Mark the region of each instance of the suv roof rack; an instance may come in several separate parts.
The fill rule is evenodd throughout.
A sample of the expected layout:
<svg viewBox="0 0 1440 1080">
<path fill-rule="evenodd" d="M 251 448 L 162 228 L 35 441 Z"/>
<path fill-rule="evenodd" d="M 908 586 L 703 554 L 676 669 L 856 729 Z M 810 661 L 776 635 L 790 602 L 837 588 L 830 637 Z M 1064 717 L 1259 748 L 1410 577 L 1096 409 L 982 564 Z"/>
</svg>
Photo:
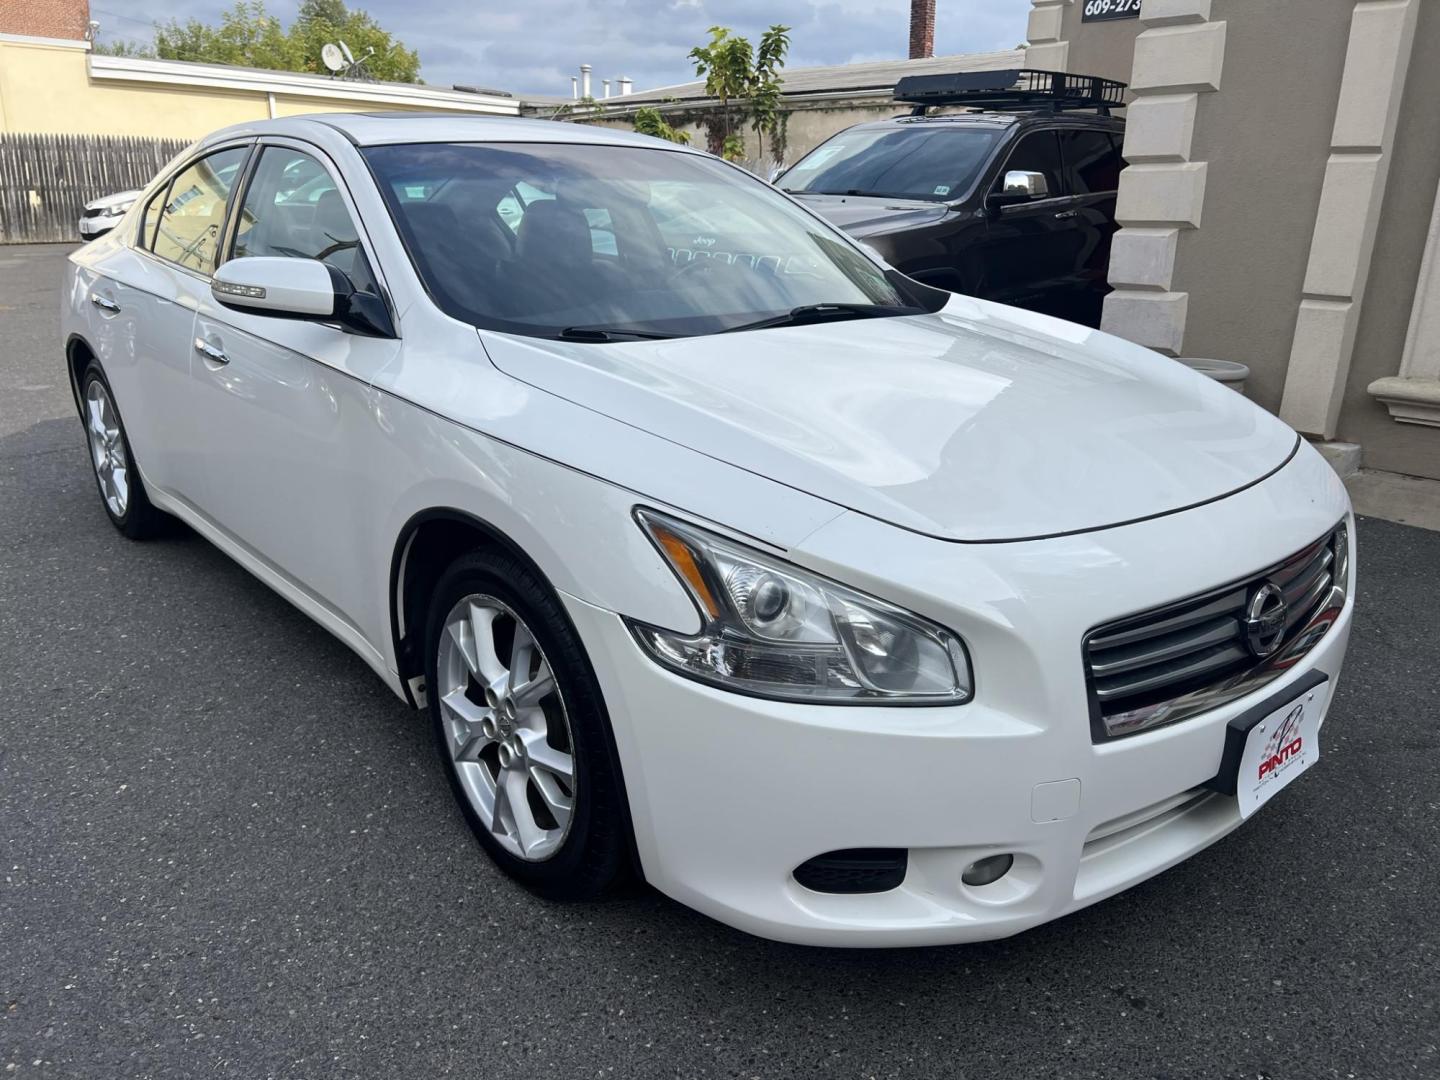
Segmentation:
<svg viewBox="0 0 1440 1080">
<path fill-rule="evenodd" d="M 1095 109 L 1102 115 L 1109 115 L 1111 108 L 1122 107 L 1127 84 L 1107 78 L 1038 69 L 999 69 L 995 70 L 932 75 L 914 75 L 901 78 L 894 88 L 894 101 L 915 105 L 914 115 L 922 115 L 928 106 L 959 105 L 998 111 L 1053 111 Z"/>
</svg>

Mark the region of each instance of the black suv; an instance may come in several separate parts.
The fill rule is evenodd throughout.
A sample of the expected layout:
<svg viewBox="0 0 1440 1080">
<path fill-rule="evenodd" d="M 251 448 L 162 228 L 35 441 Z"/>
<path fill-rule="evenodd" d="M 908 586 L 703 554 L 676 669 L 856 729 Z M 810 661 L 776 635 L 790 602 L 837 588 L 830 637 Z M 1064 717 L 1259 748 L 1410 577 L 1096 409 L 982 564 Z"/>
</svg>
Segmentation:
<svg viewBox="0 0 1440 1080">
<path fill-rule="evenodd" d="M 777 185 L 876 250 L 891 265 L 925 284 L 1047 313 L 1090 326 L 1099 326 L 1107 275 L 1125 123 L 1108 112 L 1123 103 L 1124 85 L 1110 80 L 1030 69 L 903 78 L 896 86 L 895 100 L 914 104 L 916 114 L 856 125 L 828 139 L 775 179 Z M 926 115 L 931 105 L 969 105 L 984 110 L 946 115 Z"/>
</svg>

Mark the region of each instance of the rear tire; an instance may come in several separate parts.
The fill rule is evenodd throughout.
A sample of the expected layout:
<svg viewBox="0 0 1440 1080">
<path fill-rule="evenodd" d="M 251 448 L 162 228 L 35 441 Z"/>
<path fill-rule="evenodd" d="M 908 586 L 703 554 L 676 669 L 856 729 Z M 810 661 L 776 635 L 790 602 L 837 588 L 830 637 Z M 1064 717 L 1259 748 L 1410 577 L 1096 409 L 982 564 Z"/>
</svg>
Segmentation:
<svg viewBox="0 0 1440 1080">
<path fill-rule="evenodd" d="M 629 830 L 604 700 L 578 637 L 556 596 L 525 564 L 507 553 L 486 549 L 460 557 L 442 576 L 433 594 L 426 631 L 426 688 L 436 745 L 454 793 L 479 843 L 505 872 L 540 895 L 561 900 L 590 899 L 609 891 L 627 862 Z"/>
<path fill-rule="evenodd" d="M 102 369 L 93 358 L 83 372 L 80 383 L 80 400 L 92 467 L 103 506 L 113 525 L 128 538 L 136 540 L 150 539 L 168 532 L 174 519 L 154 507 L 149 500 L 126 435 L 123 422 Z"/>
</svg>

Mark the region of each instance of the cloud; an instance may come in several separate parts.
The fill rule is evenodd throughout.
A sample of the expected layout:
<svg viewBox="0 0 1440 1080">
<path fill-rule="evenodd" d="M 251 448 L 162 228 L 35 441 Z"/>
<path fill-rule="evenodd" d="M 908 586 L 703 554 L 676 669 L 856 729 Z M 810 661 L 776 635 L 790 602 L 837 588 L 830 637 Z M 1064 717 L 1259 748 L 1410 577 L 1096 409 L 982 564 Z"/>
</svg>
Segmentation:
<svg viewBox="0 0 1440 1080">
<path fill-rule="evenodd" d="M 519 3 L 462 5 L 450 0 L 372 0 L 351 5 L 363 8 L 422 57 L 422 79 L 435 85 L 467 84 L 527 93 L 569 95 L 570 77 L 584 61 L 594 66 L 594 92 L 599 96 L 602 79 L 630 76 L 638 90 L 683 82 L 695 77 L 686 53 L 706 39 L 709 25 L 726 25 L 754 40 L 773 22 L 792 26 L 790 67 L 904 57 L 908 46 L 909 0 L 523 0 Z M 942 54 L 1006 49 L 1023 40 L 1030 0 L 942 0 L 937 9 L 936 52 Z M 102 25 L 101 39 L 148 40 L 148 21 L 164 22 L 171 18 L 214 20 L 228 4 L 223 0 L 148 0 L 145 20 L 123 12 L 136 10 L 118 0 L 104 0 L 91 14 Z M 268 10 L 287 21 L 294 18 L 298 0 L 272 0 Z"/>
</svg>

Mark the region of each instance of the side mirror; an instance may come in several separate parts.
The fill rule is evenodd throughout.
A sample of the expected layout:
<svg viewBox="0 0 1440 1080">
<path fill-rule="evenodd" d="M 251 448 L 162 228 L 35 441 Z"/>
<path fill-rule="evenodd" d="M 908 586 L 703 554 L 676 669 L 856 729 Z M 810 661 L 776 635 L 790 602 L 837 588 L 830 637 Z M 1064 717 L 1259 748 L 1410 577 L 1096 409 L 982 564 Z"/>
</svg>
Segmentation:
<svg viewBox="0 0 1440 1080">
<path fill-rule="evenodd" d="M 1047 179 L 1043 173 L 1021 170 L 1010 170 L 1004 174 L 999 191 L 993 193 L 987 201 L 989 206 L 997 209 L 1046 198 L 1050 195 Z"/>
<path fill-rule="evenodd" d="M 1011 170 L 1005 174 L 1002 186 L 1002 195 L 1031 200 L 1049 197 L 1048 179 L 1042 173 L 1018 170 Z"/>
<path fill-rule="evenodd" d="M 336 323 L 348 331 L 367 336 L 394 337 L 393 324 L 383 301 L 373 294 L 357 292 L 349 278 L 343 271 L 314 259 L 258 256 L 233 259 L 221 266 L 212 277 L 211 292 L 216 301 L 227 308 L 259 315 Z"/>
</svg>

